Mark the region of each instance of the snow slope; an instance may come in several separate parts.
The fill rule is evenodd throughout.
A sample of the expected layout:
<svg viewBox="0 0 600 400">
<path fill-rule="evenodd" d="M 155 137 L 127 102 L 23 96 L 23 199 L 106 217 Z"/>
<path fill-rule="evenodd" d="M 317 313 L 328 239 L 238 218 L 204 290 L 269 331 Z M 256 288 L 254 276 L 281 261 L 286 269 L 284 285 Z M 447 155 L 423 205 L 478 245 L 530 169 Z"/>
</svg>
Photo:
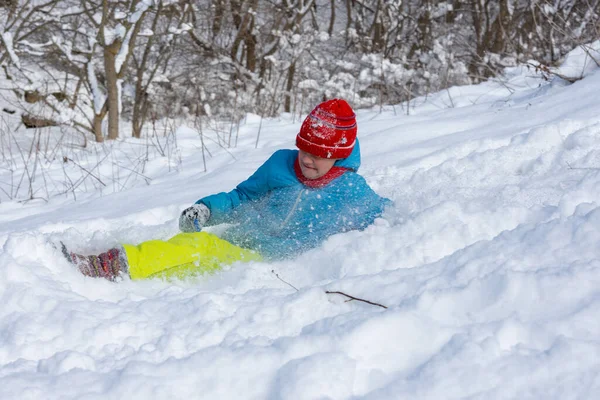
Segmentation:
<svg viewBox="0 0 600 400">
<path fill-rule="evenodd" d="M 80 251 L 94 252 L 123 241 L 132 243 L 176 234 L 179 210 L 206 194 L 229 189 L 246 177 L 277 148 L 292 147 L 300 121 L 288 115 L 268 121 L 249 116 L 240 130 L 238 147 L 227 152 L 215 146 L 205 174 L 197 132 L 183 125 L 177 133 L 181 167 L 170 170 L 164 157 L 152 160 L 147 171 L 152 180 L 115 193 L 91 191 L 77 197 L 52 195 L 47 201 L 0 202 L 0 399 L 358 399 L 596 399 L 600 391 L 600 109 L 600 73 L 579 50 L 574 52 L 564 66 L 585 71 L 585 78 L 569 86 L 560 79 L 543 80 L 530 69 L 511 69 L 502 81 L 451 89 L 414 102 L 407 116 L 406 105 L 358 111 L 363 157 L 362 173 L 375 190 L 395 201 L 395 206 L 367 230 L 336 235 L 315 250 L 285 262 L 237 264 L 218 274 L 187 282 L 156 280 L 112 283 L 80 276 L 48 243 L 49 238 L 65 240 Z M 324 292 L 339 291 L 385 305 L 386 309 Z M 130 141 L 115 142 L 116 154 L 126 154 Z M 253 148 L 260 125 L 259 149 Z"/>
</svg>

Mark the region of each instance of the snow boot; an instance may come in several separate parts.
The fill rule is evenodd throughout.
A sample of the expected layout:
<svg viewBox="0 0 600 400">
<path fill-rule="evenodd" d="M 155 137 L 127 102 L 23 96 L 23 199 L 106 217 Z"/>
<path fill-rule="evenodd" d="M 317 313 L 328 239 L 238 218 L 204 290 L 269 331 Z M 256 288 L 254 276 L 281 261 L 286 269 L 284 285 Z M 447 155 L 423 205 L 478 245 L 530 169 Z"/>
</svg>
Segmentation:
<svg viewBox="0 0 600 400">
<path fill-rule="evenodd" d="M 83 275 L 94 277 L 104 278 L 111 281 L 115 281 L 119 277 L 121 273 L 128 274 L 128 269 L 127 258 L 125 252 L 122 248 L 114 248 L 98 255 L 93 255 L 87 256 L 78 254 L 68 251 L 65 245 L 61 241 L 61 251 L 68 261 L 75 265 Z"/>
</svg>

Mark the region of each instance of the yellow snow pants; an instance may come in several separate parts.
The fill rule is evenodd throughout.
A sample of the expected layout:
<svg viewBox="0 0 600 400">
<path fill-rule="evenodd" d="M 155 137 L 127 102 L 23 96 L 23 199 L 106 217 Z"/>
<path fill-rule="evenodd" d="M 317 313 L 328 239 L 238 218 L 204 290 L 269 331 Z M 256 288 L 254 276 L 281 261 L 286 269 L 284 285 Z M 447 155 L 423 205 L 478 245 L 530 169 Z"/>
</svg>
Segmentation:
<svg viewBox="0 0 600 400">
<path fill-rule="evenodd" d="M 137 245 L 123 245 L 127 256 L 130 276 L 133 280 L 158 277 L 169 279 L 173 278 L 181 279 L 205 273 L 210 273 L 220 270 L 223 266 L 239 261 L 259 261 L 263 259 L 257 252 L 236 246 L 212 234 L 204 232 L 195 232 L 193 233 L 181 233 L 165 241 L 159 240 L 150 240 Z"/>
</svg>

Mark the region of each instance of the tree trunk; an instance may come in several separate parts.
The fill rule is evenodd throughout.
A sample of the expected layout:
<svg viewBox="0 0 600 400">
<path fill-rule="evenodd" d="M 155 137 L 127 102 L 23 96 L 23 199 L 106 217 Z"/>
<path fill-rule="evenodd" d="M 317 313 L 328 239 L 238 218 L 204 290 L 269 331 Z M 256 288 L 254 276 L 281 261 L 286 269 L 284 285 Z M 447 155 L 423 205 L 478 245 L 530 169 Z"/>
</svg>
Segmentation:
<svg viewBox="0 0 600 400">
<path fill-rule="evenodd" d="M 102 123 L 104 116 L 102 115 L 94 114 L 93 121 L 93 130 L 96 142 L 100 143 L 104 141 L 104 138 L 102 130 Z"/>
<path fill-rule="evenodd" d="M 116 67 L 116 57 L 121 46 L 121 42 L 119 40 L 115 40 L 111 45 L 104 47 L 104 59 L 106 78 L 107 97 L 108 105 L 108 139 L 111 140 L 117 139 L 119 135 L 119 98 L 118 79 Z"/>
<path fill-rule="evenodd" d="M 296 63 L 292 62 L 288 70 L 288 73 L 286 87 L 284 107 L 284 112 L 288 112 L 287 113 L 291 112 L 291 94 L 293 86 L 294 77 L 295 75 Z"/>
<path fill-rule="evenodd" d="M 346 14 L 347 16 L 345 33 L 346 39 L 346 43 L 350 43 L 350 29 L 352 25 L 353 20 L 352 19 L 352 13 L 353 7 L 352 0 L 346 0 Z"/>
<path fill-rule="evenodd" d="M 333 35 L 336 17 L 335 8 L 336 7 L 335 0 L 331 0 L 330 3 L 331 8 L 330 21 L 328 29 L 328 33 L 329 37 L 332 37 Z"/>
<path fill-rule="evenodd" d="M 141 138 L 142 131 L 147 115 L 149 102 L 147 93 L 142 93 L 141 87 L 136 89 L 136 103 L 133 108 L 132 125 L 132 136 L 136 138 Z"/>
<path fill-rule="evenodd" d="M 135 107 L 133 112 L 132 129 L 132 137 L 137 138 L 141 138 L 142 128 L 140 113 L 139 108 Z"/>
<path fill-rule="evenodd" d="M 225 17 L 226 5 L 224 0 L 217 0 L 213 2 L 214 10 L 214 14 L 212 28 L 212 34 L 213 40 L 221 31 L 222 24 Z"/>
</svg>

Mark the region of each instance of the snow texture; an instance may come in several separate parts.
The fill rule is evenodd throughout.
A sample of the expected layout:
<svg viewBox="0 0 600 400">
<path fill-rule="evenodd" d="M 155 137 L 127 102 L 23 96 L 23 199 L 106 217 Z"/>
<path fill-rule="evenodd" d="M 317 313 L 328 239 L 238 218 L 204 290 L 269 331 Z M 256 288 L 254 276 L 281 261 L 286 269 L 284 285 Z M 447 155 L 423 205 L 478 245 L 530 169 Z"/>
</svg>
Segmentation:
<svg viewBox="0 0 600 400">
<path fill-rule="evenodd" d="M 182 125 L 176 134 L 181 168 L 168 168 L 169 157 L 149 161 L 143 175 L 149 179 L 111 194 L 107 186 L 71 197 L 51 193 L 47 200 L 0 202 L 0 343 L 0 398 L 9 399 L 365 399 L 596 399 L 600 390 L 600 126 L 600 71 L 583 62 L 584 78 L 569 86 L 558 77 L 547 83 L 522 67 L 508 70 L 502 81 L 455 88 L 413 101 L 407 116 L 406 104 L 357 111 L 363 156 L 362 173 L 377 192 L 392 199 L 396 205 L 367 230 L 334 235 L 319 247 L 294 259 L 275 263 L 238 263 L 219 273 L 190 281 L 123 281 L 116 283 L 83 277 L 48 242 L 62 239 L 76 251 L 94 253 L 121 242 L 132 243 L 175 235 L 180 211 L 202 196 L 232 188 L 248 176 L 277 148 L 292 148 L 301 122 L 287 114 L 271 121 L 250 115 L 240 127 L 238 147 L 227 151 L 213 143 L 205 174 L 198 132 Z M 119 156 L 130 159 L 131 139 L 113 143 L 113 177 Z M 338 291 L 385 305 L 386 309 L 325 292 Z M 106 170 L 93 169 L 99 179 L 106 180 Z M 259 149 L 254 147 L 260 126 Z"/>
<path fill-rule="evenodd" d="M 87 71 L 88 79 L 93 97 L 93 101 L 94 111 L 96 115 L 100 115 L 103 107 L 106 100 L 106 96 L 99 87 L 95 72 L 94 67 L 92 62 L 87 62 Z"/>
<path fill-rule="evenodd" d="M 119 36 L 123 40 L 115 61 L 115 69 L 120 73 L 123 65 L 129 54 L 129 50 L 131 38 L 136 28 L 136 25 L 140 19 L 149 8 L 153 6 L 155 0 L 143 0 L 142 2 L 138 3 L 135 11 L 129 16 L 128 21 L 130 25 L 126 32 L 124 26 Z"/>
<path fill-rule="evenodd" d="M 15 51 L 14 47 L 13 38 L 13 34 L 8 31 L 4 31 L 6 32 L 2 32 L 1 37 L 2 37 L 2 41 L 6 49 L 13 64 L 18 68 L 20 68 L 20 60 Z"/>
</svg>

